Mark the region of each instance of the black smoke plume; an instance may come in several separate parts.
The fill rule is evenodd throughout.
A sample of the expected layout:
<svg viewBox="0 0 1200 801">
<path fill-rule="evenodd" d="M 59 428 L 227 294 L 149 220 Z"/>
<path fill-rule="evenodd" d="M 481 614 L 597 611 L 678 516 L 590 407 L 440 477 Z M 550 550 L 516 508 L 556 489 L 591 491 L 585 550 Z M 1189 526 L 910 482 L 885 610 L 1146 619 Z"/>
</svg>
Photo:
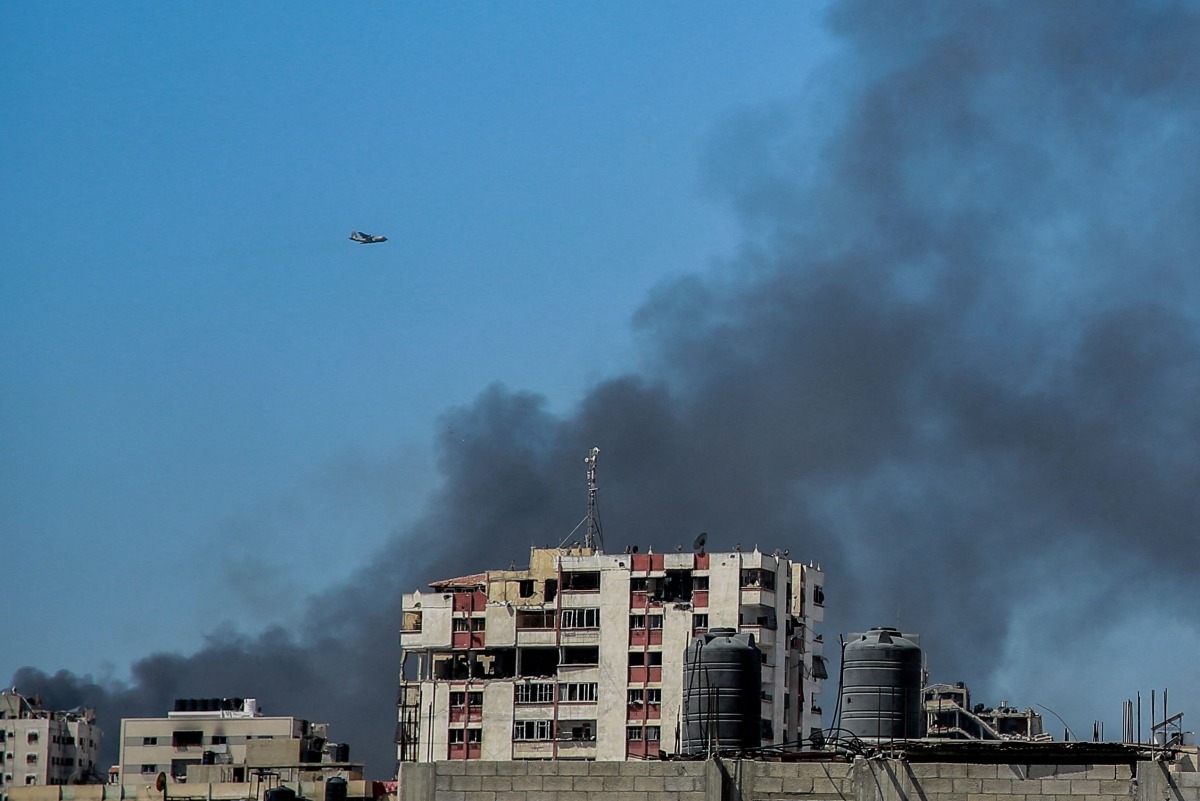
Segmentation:
<svg viewBox="0 0 1200 801">
<path fill-rule="evenodd" d="M 707 530 L 712 550 L 759 545 L 821 562 L 828 575 L 826 640 L 835 652 L 836 633 L 895 623 L 923 634 L 934 679 L 967 681 L 981 700 L 1052 704 L 1083 729 L 1095 717 L 1114 718 L 1126 694 L 1176 681 L 1176 709 L 1200 710 L 1195 670 L 1183 657 L 1197 642 L 1195 528 L 1200 518 L 1200 399 L 1198 109 L 1200 18 L 1195 5 L 1170 3 L 869 3 L 836 5 L 827 21 L 843 49 L 793 101 L 739 114 L 714 132 L 704 168 L 705 181 L 745 224 L 744 247 L 721 268 L 663 284 L 635 315 L 645 363 L 598 385 L 567 415 L 552 415 L 538 396 L 494 386 L 446 417 L 439 462 L 444 482 L 420 522 L 402 531 L 351 583 L 313 599 L 309 625 L 250 636 L 219 632 L 195 655 L 153 655 L 135 663 L 131 683 L 103 687 L 69 673 L 20 670 L 14 683 L 60 707 L 89 704 L 101 709 L 112 760 L 119 717 L 162 714 L 176 695 L 257 694 L 268 710 L 330 721 L 377 777 L 392 771 L 399 595 L 432 578 L 524 563 L 530 544 L 556 544 L 584 514 L 582 456 L 599 444 L 601 496 L 609 551 L 634 543 L 666 550 Z"/>
</svg>

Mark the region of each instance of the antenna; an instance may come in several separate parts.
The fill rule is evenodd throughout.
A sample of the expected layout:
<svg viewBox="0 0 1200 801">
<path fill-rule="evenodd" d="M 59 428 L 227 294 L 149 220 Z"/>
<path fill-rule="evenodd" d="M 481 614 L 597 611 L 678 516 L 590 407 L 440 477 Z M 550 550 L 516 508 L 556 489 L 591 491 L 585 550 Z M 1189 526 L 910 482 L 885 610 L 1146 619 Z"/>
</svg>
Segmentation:
<svg viewBox="0 0 1200 801">
<path fill-rule="evenodd" d="M 588 494 L 588 502 L 587 531 L 585 537 L 585 547 L 596 550 L 603 551 L 602 528 L 599 515 L 597 501 L 596 465 L 598 455 L 601 450 L 597 447 L 593 447 L 583 461 L 587 466 Z"/>
</svg>

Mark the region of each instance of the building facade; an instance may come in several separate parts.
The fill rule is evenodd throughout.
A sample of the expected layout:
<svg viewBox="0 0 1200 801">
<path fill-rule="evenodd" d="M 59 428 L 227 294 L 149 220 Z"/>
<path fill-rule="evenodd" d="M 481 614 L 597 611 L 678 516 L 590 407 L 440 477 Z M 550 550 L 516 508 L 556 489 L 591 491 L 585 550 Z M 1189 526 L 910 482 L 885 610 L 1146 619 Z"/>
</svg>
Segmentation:
<svg viewBox="0 0 1200 801">
<path fill-rule="evenodd" d="M 763 663 L 761 723 L 764 744 L 797 743 L 821 728 L 821 711 L 814 701 L 826 675 L 820 635 L 813 629 L 823 618 L 823 574 L 818 567 L 792 562 L 784 555 L 758 552 L 607 554 L 586 548 L 534 548 L 528 570 L 496 570 L 432 583 L 430 591 L 405 594 L 401 640 L 402 661 L 396 738 L 398 761 L 562 759 L 607 760 L 645 759 L 679 751 L 684 654 L 693 636 L 721 626 L 754 633 Z"/>
<path fill-rule="evenodd" d="M 165 718 L 127 718 L 122 720 L 119 763 L 120 781 L 123 785 L 153 784 L 160 772 L 176 783 L 251 783 L 257 774 L 270 773 L 272 780 L 299 781 L 321 773 L 356 779 L 361 778 L 361 764 L 348 763 L 349 747 L 328 742 L 328 724 L 316 724 L 297 717 L 263 715 L 255 699 L 179 699 Z"/>
<path fill-rule="evenodd" d="M 7 791 L 14 786 L 103 783 L 103 776 L 96 763 L 100 745 L 101 732 L 95 721 L 94 710 L 55 711 L 43 709 L 38 698 L 30 699 L 15 692 L 6 691 L 0 694 L 0 799 L 7 797 Z"/>
</svg>

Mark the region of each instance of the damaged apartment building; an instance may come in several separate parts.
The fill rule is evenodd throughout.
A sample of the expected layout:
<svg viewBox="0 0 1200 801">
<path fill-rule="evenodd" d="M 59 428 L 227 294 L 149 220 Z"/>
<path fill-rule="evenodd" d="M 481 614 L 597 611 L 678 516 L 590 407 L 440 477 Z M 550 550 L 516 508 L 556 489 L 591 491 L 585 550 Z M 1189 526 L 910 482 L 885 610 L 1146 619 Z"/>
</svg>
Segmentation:
<svg viewBox="0 0 1200 801">
<path fill-rule="evenodd" d="M 593 547 L 532 548 L 528 569 L 494 570 L 431 583 L 429 590 L 404 594 L 401 639 L 402 661 L 398 702 L 397 755 L 400 762 L 545 759 L 617 760 L 654 758 L 679 751 L 684 654 L 693 637 L 720 626 L 752 633 L 762 656 L 761 722 L 764 745 L 799 741 L 821 728 L 821 710 L 814 702 L 826 673 L 821 637 L 813 629 L 823 619 L 823 574 L 818 567 L 790 561 L 784 553 L 741 552 L 707 553 L 701 547 L 692 552 L 607 554 Z"/>
</svg>

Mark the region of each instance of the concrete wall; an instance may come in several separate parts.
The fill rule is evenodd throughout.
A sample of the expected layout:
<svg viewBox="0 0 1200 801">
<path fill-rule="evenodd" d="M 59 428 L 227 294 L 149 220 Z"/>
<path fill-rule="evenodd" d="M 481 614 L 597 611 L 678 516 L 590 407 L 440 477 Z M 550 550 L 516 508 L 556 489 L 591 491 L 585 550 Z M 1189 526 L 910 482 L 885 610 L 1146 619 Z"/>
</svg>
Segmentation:
<svg viewBox="0 0 1200 801">
<path fill-rule="evenodd" d="M 108 785 L 29 786 L 12 789 L 8 801 L 163 801 L 165 795 L 150 785 Z M 255 783 L 219 783 L 215 784 L 172 784 L 167 790 L 166 801 L 243 801 L 247 799 L 262 798 L 266 786 Z M 324 782 L 285 782 L 283 785 L 297 791 L 299 797 L 319 801 L 324 800 Z M 363 780 L 347 781 L 347 801 L 373 799 L 377 783 Z M 385 795 L 384 801 L 390 801 Z"/>
<path fill-rule="evenodd" d="M 1180 772 L 1180 766 L 1154 762 L 1139 762 L 1135 775 L 1129 766 L 1097 765 L 1001 765 L 903 762 L 889 759 L 859 760 L 852 762 L 757 762 L 730 760 L 699 762 L 477 762 L 403 763 L 399 779 L 400 801 L 571 801 L 587 794 L 591 801 L 828 801 L 839 799 L 857 801 L 1025 801 L 1050 797 L 1058 801 L 1098 801 L 1117 798 L 1147 801 L 1200 801 L 1200 772 Z"/>
</svg>

